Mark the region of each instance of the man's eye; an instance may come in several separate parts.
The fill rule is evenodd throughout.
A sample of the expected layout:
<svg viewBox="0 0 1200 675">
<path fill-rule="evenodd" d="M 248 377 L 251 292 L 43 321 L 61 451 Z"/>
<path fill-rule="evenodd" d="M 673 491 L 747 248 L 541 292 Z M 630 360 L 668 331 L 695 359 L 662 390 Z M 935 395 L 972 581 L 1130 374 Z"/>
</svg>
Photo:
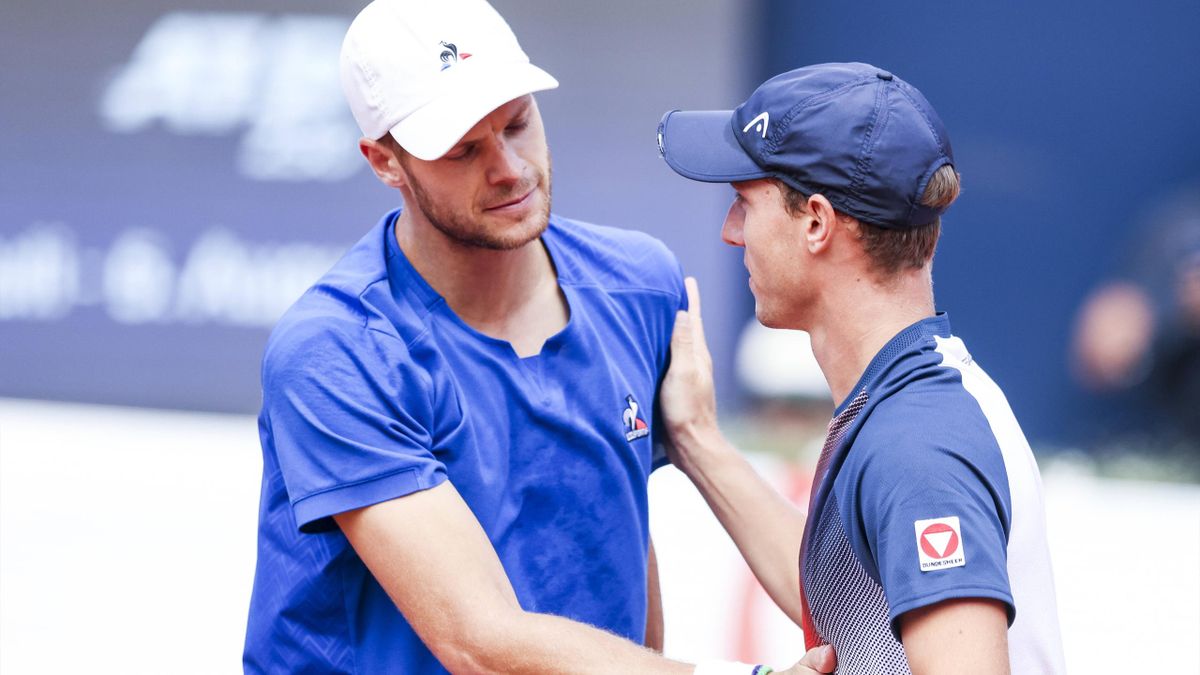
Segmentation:
<svg viewBox="0 0 1200 675">
<path fill-rule="evenodd" d="M 506 130 L 510 132 L 518 132 L 528 127 L 528 121 L 522 121 L 520 122 L 516 122 L 509 125 Z"/>
<path fill-rule="evenodd" d="M 474 152 L 474 145 L 468 145 L 453 150 L 444 156 L 445 159 L 453 160 L 464 159 Z"/>
</svg>

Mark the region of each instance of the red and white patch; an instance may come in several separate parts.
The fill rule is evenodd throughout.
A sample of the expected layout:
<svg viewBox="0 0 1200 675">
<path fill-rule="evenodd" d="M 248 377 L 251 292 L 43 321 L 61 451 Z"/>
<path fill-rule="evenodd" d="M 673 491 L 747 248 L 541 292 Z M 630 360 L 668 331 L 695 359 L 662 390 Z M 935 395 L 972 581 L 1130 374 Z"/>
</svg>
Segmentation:
<svg viewBox="0 0 1200 675">
<path fill-rule="evenodd" d="M 958 516 L 947 517 L 914 521 L 920 568 L 922 572 L 961 566 L 965 565 L 964 543 Z"/>
</svg>

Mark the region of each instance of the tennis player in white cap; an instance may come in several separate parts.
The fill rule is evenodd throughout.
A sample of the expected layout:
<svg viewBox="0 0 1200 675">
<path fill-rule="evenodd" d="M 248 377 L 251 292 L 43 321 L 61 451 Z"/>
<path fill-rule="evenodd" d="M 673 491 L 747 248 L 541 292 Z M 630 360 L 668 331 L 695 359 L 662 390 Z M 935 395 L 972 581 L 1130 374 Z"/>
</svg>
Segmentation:
<svg viewBox="0 0 1200 675">
<path fill-rule="evenodd" d="M 586 224 L 550 214 L 551 165 L 535 93 L 558 86 L 554 78 L 531 64 L 504 20 L 484 0 L 375 0 L 351 24 L 341 55 L 343 88 L 363 135 L 358 147 L 381 182 L 398 190 L 404 204 L 382 218 L 280 321 L 265 350 L 260 428 L 264 462 L 258 558 L 244 658 L 246 672 L 395 673 L 479 672 L 760 673 L 770 669 L 736 663 L 685 664 L 662 658 L 656 570 L 648 533 L 646 483 L 652 467 L 657 385 L 665 371 L 674 318 L 686 298 L 679 265 L 663 244 L 641 233 Z M 827 672 L 832 659 L 826 650 L 810 656 Z"/>
</svg>

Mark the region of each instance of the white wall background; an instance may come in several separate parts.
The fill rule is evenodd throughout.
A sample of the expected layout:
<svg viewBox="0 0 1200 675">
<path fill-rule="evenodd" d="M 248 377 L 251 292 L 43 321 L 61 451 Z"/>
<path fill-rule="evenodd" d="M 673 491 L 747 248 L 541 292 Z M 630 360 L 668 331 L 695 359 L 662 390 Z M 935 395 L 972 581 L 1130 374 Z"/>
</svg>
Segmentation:
<svg viewBox="0 0 1200 675">
<path fill-rule="evenodd" d="M 261 461 L 253 417 L 203 415 L 0 399 L 0 673 L 238 673 L 253 568 Z M 1143 672 L 1200 673 L 1200 486 L 1113 482 L 1053 468 L 1044 474 L 1065 648 L 1072 673 Z M 651 482 L 652 527 L 662 571 L 667 623 L 667 653 L 676 658 L 737 657 L 784 666 L 802 653 L 801 633 L 754 587 L 745 565 L 684 476 L 670 469 L 656 473 Z M 759 461 L 770 476 L 787 476 L 790 470 L 764 459 Z"/>
</svg>

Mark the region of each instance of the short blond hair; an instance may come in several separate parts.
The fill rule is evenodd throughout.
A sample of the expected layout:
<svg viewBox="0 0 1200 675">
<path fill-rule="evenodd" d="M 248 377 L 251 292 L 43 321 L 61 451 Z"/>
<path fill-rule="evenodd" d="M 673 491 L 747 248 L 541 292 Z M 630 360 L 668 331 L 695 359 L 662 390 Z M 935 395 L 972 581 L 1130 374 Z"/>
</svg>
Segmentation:
<svg viewBox="0 0 1200 675">
<path fill-rule="evenodd" d="M 874 269 L 886 277 L 891 277 L 905 269 L 920 269 L 929 263 L 933 258 L 940 235 L 940 217 L 930 224 L 907 228 L 885 228 L 859 221 L 858 235 Z M 921 205 L 933 208 L 944 209 L 956 200 L 961 191 L 961 177 L 950 164 L 946 164 L 936 170 L 929 180 L 920 200 Z M 786 210 L 793 216 L 807 212 L 806 204 L 808 196 L 776 179 L 782 193 Z"/>
</svg>

